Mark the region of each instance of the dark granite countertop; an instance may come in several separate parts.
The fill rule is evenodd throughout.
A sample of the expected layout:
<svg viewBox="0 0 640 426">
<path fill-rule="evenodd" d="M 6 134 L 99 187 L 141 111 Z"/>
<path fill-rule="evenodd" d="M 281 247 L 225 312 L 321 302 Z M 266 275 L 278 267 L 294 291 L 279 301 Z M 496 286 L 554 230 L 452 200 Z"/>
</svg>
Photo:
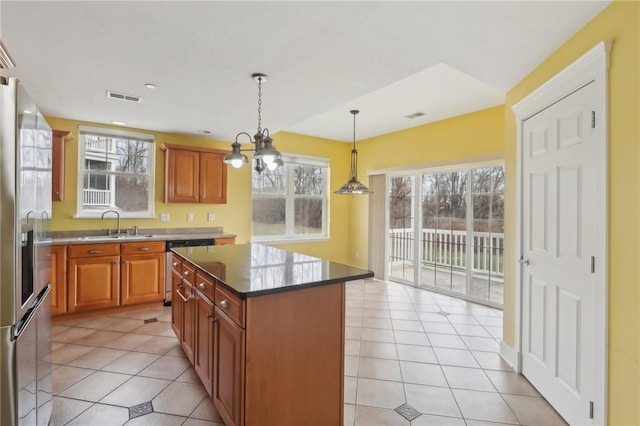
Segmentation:
<svg viewBox="0 0 640 426">
<path fill-rule="evenodd" d="M 250 244 L 181 248 L 171 249 L 176 253 L 206 272 L 214 276 L 242 298 L 252 297 L 269 294 L 372 277 L 372 271 L 354 267 L 261 244 Z"/>
</svg>

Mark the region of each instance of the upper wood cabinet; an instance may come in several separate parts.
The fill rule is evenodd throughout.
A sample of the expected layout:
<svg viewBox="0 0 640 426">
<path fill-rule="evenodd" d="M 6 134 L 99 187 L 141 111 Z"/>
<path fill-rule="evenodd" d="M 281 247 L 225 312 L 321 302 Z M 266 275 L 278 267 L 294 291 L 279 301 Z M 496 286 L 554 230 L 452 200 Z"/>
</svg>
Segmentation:
<svg viewBox="0 0 640 426">
<path fill-rule="evenodd" d="M 71 133 L 67 131 L 53 130 L 52 133 L 52 201 L 64 201 L 64 192 L 65 154 L 65 142 L 73 138 Z"/>
<path fill-rule="evenodd" d="M 169 145 L 163 145 L 166 150 L 165 157 L 165 202 L 192 203 L 205 203 L 222 204 L 226 203 L 227 177 L 227 166 L 223 161 L 226 152 L 210 149 Z"/>
</svg>

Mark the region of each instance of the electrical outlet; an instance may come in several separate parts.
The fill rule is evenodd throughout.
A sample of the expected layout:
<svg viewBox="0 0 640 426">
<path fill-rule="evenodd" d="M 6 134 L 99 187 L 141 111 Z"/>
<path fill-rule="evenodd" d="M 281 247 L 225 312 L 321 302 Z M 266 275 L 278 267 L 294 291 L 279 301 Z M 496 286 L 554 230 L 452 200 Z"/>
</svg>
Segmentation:
<svg viewBox="0 0 640 426">
<path fill-rule="evenodd" d="M 194 218 L 193 213 L 188 213 L 187 216 L 187 221 L 192 223 Z"/>
<path fill-rule="evenodd" d="M 210 222 L 214 221 L 215 216 L 213 212 L 212 212 L 208 213 L 207 221 L 208 220 Z"/>
<path fill-rule="evenodd" d="M 170 214 L 168 213 L 161 213 L 160 218 L 161 222 L 166 222 L 170 221 Z"/>
</svg>

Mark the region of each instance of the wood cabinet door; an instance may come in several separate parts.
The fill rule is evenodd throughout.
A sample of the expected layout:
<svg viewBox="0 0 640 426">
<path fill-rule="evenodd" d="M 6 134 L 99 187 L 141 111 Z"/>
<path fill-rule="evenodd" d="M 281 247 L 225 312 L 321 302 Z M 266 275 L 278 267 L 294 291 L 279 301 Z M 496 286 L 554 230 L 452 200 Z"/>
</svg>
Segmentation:
<svg viewBox="0 0 640 426">
<path fill-rule="evenodd" d="M 196 300 L 195 307 L 196 311 L 195 318 L 195 341 L 194 368 L 202 382 L 209 395 L 212 396 L 213 368 L 213 346 L 214 305 L 208 298 L 198 291 L 196 291 Z"/>
<path fill-rule="evenodd" d="M 166 152 L 165 169 L 165 202 L 179 202 L 198 203 L 200 194 L 200 182 L 199 178 L 200 172 L 200 156 L 197 151 L 174 149 L 168 149 Z"/>
<path fill-rule="evenodd" d="M 64 201 L 64 187 L 65 179 L 64 181 L 65 165 L 65 143 L 71 132 L 65 131 L 53 130 L 52 133 L 52 201 Z"/>
<path fill-rule="evenodd" d="M 119 256 L 106 256 L 91 258 L 76 258 L 68 260 L 68 290 L 69 294 L 68 313 L 78 312 L 119 306 L 119 279 L 120 271 Z"/>
<path fill-rule="evenodd" d="M 165 269 L 165 253 L 150 253 L 152 254 L 134 255 L 125 255 L 121 257 L 122 262 L 121 283 L 121 304 L 124 305 L 159 301 L 163 299 L 164 295 Z"/>
<path fill-rule="evenodd" d="M 215 306 L 214 341 L 214 367 L 213 398 L 215 406 L 227 426 L 243 425 L 243 410 L 242 410 L 244 391 L 243 385 L 244 365 L 244 330 L 227 317 L 219 308 Z"/>
<path fill-rule="evenodd" d="M 183 305 L 183 321 L 180 342 L 181 340 L 181 345 L 187 357 L 192 365 L 194 361 L 195 325 L 196 302 L 195 299 L 195 291 L 192 285 L 183 279 L 184 287 L 179 288 L 179 297 Z M 181 294 L 184 297 L 180 297 Z"/>
<path fill-rule="evenodd" d="M 184 302 L 178 292 L 183 285 L 183 282 L 181 274 L 175 270 L 172 270 L 171 276 L 172 284 L 172 304 L 171 302 L 172 310 L 172 328 L 179 341 L 181 341 L 183 320 L 184 316 Z"/>
<path fill-rule="evenodd" d="M 51 314 L 54 315 L 62 314 L 67 312 L 67 296 L 66 273 L 66 246 L 51 246 L 51 253 L 50 261 L 51 265 L 51 280 L 50 282 L 52 287 L 51 292 Z"/>
<path fill-rule="evenodd" d="M 216 153 L 200 152 L 200 203 L 211 203 L 222 204 L 226 203 L 226 191 L 227 185 L 226 181 L 227 175 L 227 166 L 223 161 L 225 155 Z"/>
</svg>

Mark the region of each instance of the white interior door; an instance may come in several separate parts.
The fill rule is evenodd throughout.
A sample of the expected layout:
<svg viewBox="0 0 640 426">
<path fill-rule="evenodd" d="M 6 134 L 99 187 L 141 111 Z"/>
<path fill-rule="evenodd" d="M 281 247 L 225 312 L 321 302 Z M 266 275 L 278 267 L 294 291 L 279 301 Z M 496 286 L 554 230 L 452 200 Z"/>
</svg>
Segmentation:
<svg viewBox="0 0 640 426">
<path fill-rule="evenodd" d="M 595 113 L 598 99 L 596 84 L 590 83 L 522 122 L 522 233 L 522 372 L 529 380 L 570 424 L 590 424 L 593 413 L 594 388 L 595 300 L 597 282 L 594 274 L 597 234 L 602 225 L 597 223 L 598 202 L 602 199 L 597 182 L 605 160 L 600 157 L 602 140 L 595 128 Z"/>
</svg>

